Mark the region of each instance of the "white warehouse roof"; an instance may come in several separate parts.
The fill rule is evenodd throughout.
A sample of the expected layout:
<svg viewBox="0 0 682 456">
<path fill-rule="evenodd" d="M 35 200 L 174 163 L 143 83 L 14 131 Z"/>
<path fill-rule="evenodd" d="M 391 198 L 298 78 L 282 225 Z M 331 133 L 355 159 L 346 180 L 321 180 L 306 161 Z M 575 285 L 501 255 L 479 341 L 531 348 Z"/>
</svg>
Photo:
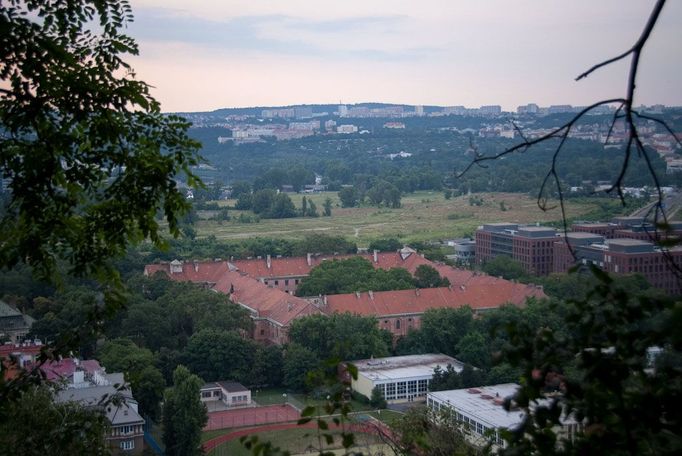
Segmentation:
<svg viewBox="0 0 682 456">
<path fill-rule="evenodd" d="M 441 354 L 425 354 L 423 355 L 412 355 L 360 360 L 350 362 L 358 368 L 358 374 L 370 379 L 375 382 L 389 381 L 409 378 L 424 377 L 431 377 L 435 368 L 439 365 L 443 370 L 450 363 L 457 372 L 461 371 L 463 367 L 463 363 L 449 356 Z"/>
</svg>

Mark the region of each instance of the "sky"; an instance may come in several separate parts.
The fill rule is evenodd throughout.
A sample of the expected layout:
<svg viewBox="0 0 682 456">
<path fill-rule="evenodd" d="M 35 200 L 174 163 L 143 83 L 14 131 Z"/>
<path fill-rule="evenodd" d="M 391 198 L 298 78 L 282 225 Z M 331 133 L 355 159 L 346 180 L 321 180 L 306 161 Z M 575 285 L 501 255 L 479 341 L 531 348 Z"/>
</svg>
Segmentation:
<svg viewBox="0 0 682 456">
<path fill-rule="evenodd" d="M 625 96 L 629 60 L 607 67 L 577 83 L 575 77 L 594 64 L 625 51 L 637 40 L 653 6 L 654 0 L 418 0 L 346 0 L 342 1 L 300 0 L 136 0 L 132 3 L 135 19 L 126 32 L 139 42 L 140 55 L 129 58 L 139 78 L 154 86 L 153 93 L 167 112 L 207 111 L 229 107 L 270 106 L 301 104 L 377 102 L 468 107 L 497 104 L 510 111 L 526 103 L 587 105 L 599 99 Z M 682 1 L 668 1 L 641 59 L 635 104 L 682 105 Z"/>
</svg>

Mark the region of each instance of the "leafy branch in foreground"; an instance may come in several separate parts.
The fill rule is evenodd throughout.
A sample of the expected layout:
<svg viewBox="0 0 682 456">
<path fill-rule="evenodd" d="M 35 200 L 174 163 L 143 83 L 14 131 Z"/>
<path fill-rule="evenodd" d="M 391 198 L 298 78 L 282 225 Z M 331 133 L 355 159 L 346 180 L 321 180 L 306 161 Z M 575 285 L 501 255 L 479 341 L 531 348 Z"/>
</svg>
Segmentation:
<svg viewBox="0 0 682 456">
<path fill-rule="evenodd" d="M 611 454 L 615 455 L 664 454 L 678 454 L 682 446 L 682 404 L 680 400 L 682 389 L 682 366 L 680 355 L 682 344 L 679 328 L 682 321 L 682 305 L 669 299 L 644 295 L 634 296 L 617 286 L 611 278 L 596 267 L 591 268 L 599 283 L 584 300 L 570 301 L 565 309 L 566 330 L 560 334 L 543 327 L 536 331 L 524 324 L 509 325 L 510 343 L 503 354 L 505 360 L 523 369 L 521 387 L 513 401 L 526 412 L 524 422 L 515 430 L 507 435 L 509 446 L 503 454 Z M 575 436 L 562 436 L 555 432 L 561 425 L 562 417 L 572 417 L 579 424 Z"/>
<path fill-rule="evenodd" d="M 124 56 L 138 54 L 137 44 L 122 31 L 132 19 L 131 6 L 124 0 L 39 1 L 35 0 L 11 0 L 0 5 L 0 175 L 9 189 L 0 201 L 0 269 L 10 269 L 22 263 L 28 264 L 39 278 L 61 284 L 65 275 L 98 280 L 101 297 L 92 305 L 85 323 L 60 336 L 59 341 L 41 352 L 42 361 L 70 351 L 81 338 L 98 332 L 105 323 L 125 302 L 123 286 L 111 260 L 125 252 L 127 246 L 148 239 L 158 246 L 164 245 L 157 215 L 162 212 L 172 235 L 179 235 L 179 219 L 189 206 L 175 179 L 182 174 L 190 186 L 202 185 L 190 168 L 200 161 L 199 144 L 187 135 L 189 124 L 180 117 L 163 115 L 146 82 L 138 80 Z M 12 382 L 0 381 L 0 404 L 20 391 L 27 378 L 21 376 Z M 39 374 L 27 382 L 40 381 Z"/>
</svg>

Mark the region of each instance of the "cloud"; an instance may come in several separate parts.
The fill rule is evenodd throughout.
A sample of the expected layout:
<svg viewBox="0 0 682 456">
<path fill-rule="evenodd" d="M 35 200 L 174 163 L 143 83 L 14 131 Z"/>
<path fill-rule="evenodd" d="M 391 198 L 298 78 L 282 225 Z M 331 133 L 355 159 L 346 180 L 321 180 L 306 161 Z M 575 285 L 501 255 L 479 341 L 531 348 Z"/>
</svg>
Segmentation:
<svg viewBox="0 0 682 456">
<path fill-rule="evenodd" d="M 332 19 L 313 19 L 274 14 L 253 16 L 242 16 L 216 20 L 211 20 L 192 15 L 180 10 L 157 8 L 144 8 L 136 10 L 136 20 L 130 27 L 129 33 L 142 42 L 174 42 L 209 48 L 214 52 L 224 54 L 253 53 L 287 55 L 300 55 L 308 57 L 352 59 L 411 60 L 428 58 L 441 51 L 437 46 L 409 46 L 398 38 L 404 35 L 403 27 L 408 20 L 405 16 L 394 15 L 378 16 L 366 16 Z"/>
</svg>

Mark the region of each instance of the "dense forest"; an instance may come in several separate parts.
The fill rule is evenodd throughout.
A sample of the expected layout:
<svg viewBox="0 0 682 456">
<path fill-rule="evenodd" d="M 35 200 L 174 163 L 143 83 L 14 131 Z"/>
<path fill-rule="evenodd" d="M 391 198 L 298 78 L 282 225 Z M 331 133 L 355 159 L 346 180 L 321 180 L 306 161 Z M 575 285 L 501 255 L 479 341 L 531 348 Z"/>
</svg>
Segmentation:
<svg viewBox="0 0 682 456">
<path fill-rule="evenodd" d="M 319 135 L 287 141 L 267 140 L 263 142 L 236 145 L 230 141 L 219 145 L 216 137 L 229 135 L 229 130 L 219 127 L 192 128 L 189 133 L 203 144 L 202 155 L 214 169 L 205 172 L 206 179 L 227 184 L 242 180 L 254 183 L 254 189 L 285 184 L 299 188 L 304 184 L 312 184 L 316 173 L 331 190 L 339 190 L 342 185 L 358 184 L 374 179 L 384 180 L 394 185 L 403 193 L 446 186 L 460 192 L 498 191 L 519 192 L 537 191 L 551 162 L 553 152 L 560 139 L 549 141 L 523 152 L 472 169 L 464 175 L 459 175 L 471 162 L 476 154 L 493 155 L 519 142 L 519 138 L 479 137 L 478 130 L 492 121 L 480 117 L 446 116 L 432 118 L 420 117 L 401 119 L 407 125 L 405 130 L 390 130 L 382 128 L 387 119 L 343 119 L 344 123 L 356 124 L 369 133 L 345 135 Z M 597 142 L 570 138 L 564 147 L 566 151 L 557 162 L 560 177 L 566 185 L 579 186 L 585 181 L 613 181 L 619 171 L 623 153 L 620 147 L 605 148 Z M 626 185 L 643 186 L 652 184 L 644 158 L 636 156 L 628 171 Z M 515 120 L 533 129 L 556 127 L 570 115 L 564 113 L 550 116 Z M 678 183 L 679 177 L 665 174 L 665 162 L 651 149 L 649 157 L 663 184 Z M 609 125 L 610 116 L 590 116 L 588 123 Z M 408 157 L 390 157 L 401 152 L 412 154 Z M 674 126 L 678 116 L 670 115 L 670 121 Z M 498 119 L 499 124 L 511 123 Z"/>
</svg>

